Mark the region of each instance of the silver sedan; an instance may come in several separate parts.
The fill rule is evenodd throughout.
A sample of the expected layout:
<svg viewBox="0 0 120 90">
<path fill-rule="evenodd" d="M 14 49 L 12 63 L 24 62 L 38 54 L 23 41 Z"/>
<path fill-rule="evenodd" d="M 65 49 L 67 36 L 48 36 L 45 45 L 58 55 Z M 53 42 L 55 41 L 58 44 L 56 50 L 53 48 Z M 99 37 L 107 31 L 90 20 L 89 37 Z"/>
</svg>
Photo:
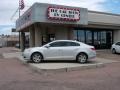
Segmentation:
<svg viewBox="0 0 120 90">
<path fill-rule="evenodd" d="M 96 52 L 94 46 L 92 46 L 85 44 L 84 43 L 72 40 L 57 40 L 53 41 L 45 45 L 40 47 L 36 47 L 30 48 L 24 50 L 23 54 L 22 54 L 24 59 L 30 61 L 31 59 L 34 63 L 38 63 L 42 61 L 43 60 L 75 60 L 79 62 L 80 63 L 85 63 L 90 59 L 96 57 Z"/>
</svg>

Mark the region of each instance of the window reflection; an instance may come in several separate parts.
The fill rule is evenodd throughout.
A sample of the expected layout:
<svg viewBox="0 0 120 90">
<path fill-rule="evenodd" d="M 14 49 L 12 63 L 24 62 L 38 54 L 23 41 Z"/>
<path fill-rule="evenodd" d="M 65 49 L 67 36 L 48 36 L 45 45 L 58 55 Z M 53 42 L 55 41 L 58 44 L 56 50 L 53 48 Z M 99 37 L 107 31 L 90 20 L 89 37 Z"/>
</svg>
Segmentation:
<svg viewBox="0 0 120 90">
<path fill-rule="evenodd" d="M 86 43 L 91 45 L 92 43 L 92 31 L 86 31 Z"/>
<path fill-rule="evenodd" d="M 79 40 L 77 41 L 83 42 L 90 45 L 93 45 L 97 48 L 110 48 L 112 44 L 112 40 L 113 42 L 112 37 L 113 37 L 112 34 L 113 36 L 112 30 L 107 31 L 109 30 L 103 31 L 105 30 L 98 30 L 100 31 L 96 30 L 83 30 L 77 29 L 79 30 L 74 30 L 74 40 Z"/>
<path fill-rule="evenodd" d="M 78 40 L 82 42 L 85 42 L 85 34 L 83 30 L 79 30 L 78 33 Z"/>
<path fill-rule="evenodd" d="M 103 31 L 101 33 L 101 44 L 105 44 L 106 42 L 106 33 L 107 32 Z"/>
<path fill-rule="evenodd" d="M 85 42 L 85 31 L 83 30 L 74 30 L 74 40 L 80 41 L 81 42 Z"/>
<path fill-rule="evenodd" d="M 78 37 L 77 32 L 79 30 L 74 30 L 74 40 L 78 40 L 78 38 L 77 35 Z"/>
</svg>

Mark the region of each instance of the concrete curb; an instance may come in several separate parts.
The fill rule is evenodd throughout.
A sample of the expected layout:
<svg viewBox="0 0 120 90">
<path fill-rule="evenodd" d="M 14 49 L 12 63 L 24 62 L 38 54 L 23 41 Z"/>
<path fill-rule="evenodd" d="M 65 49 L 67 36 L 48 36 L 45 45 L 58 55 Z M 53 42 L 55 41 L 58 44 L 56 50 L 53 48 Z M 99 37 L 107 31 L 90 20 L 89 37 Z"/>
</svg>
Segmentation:
<svg viewBox="0 0 120 90">
<path fill-rule="evenodd" d="M 50 74 L 55 73 L 64 72 L 77 71 L 82 70 L 91 69 L 100 68 L 105 66 L 105 63 L 101 63 L 89 64 L 84 64 L 83 66 L 71 67 L 62 68 L 56 69 L 42 69 L 35 66 L 33 64 L 26 61 L 22 58 L 17 57 L 17 59 L 19 59 L 21 63 L 27 66 L 34 71 L 39 73 L 42 74 Z"/>
<path fill-rule="evenodd" d="M 27 66 L 33 71 L 43 75 L 50 75 L 60 73 L 65 73 L 73 71 L 79 71 L 93 69 L 102 68 L 106 66 L 107 64 L 116 63 L 118 62 L 116 62 L 102 63 L 93 64 L 84 66 L 76 67 L 65 68 L 55 69 L 41 69 L 37 67 L 35 67 L 35 66 L 31 64 L 26 62 L 23 62 L 21 63 Z"/>
<path fill-rule="evenodd" d="M 32 64 L 26 62 L 22 62 L 22 64 L 23 64 L 30 67 L 30 69 L 31 69 L 36 72 L 42 74 L 53 74 L 57 73 L 66 72 L 77 71 L 90 69 L 101 68 L 105 66 L 105 64 L 101 63 L 88 65 L 84 66 L 76 67 L 65 68 L 55 69 L 41 69 L 37 67 Z"/>
<path fill-rule="evenodd" d="M 43 73 L 53 73 L 64 72 L 77 71 L 81 70 L 92 69 L 105 67 L 106 64 L 115 63 L 119 61 L 109 62 L 101 63 L 87 64 L 82 65 L 84 66 L 70 67 L 65 68 L 53 69 L 41 69 L 37 67 L 32 64 L 27 62 L 24 60 L 19 59 L 22 63 L 23 64 L 29 66 L 33 71 L 38 72 L 42 74 Z"/>
</svg>

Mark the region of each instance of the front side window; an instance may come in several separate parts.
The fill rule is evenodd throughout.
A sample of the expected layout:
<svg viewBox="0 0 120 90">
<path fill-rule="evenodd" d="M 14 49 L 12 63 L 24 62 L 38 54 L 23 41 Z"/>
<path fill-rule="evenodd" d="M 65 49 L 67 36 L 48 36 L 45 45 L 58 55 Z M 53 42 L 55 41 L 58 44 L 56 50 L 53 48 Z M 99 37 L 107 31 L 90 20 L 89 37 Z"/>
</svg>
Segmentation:
<svg viewBox="0 0 120 90">
<path fill-rule="evenodd" d="M 55 43 L 51 43 L 50 46 L 51 47 L 60 47 L 61 45 L 61 43 L 59 42 L 53 42 Z"/>
<path fill-rule="evenodd" d="M 55 42 L 50 44 L 50 47 L 59 47 L 68 46 L 68 42 L 62 41 L 58 41 L 60 42 Z"/>
<path fill-rule="evenodd" d="M 120 46 L 120 42 L 118 42 L 115 44 Z"/>
</svg>

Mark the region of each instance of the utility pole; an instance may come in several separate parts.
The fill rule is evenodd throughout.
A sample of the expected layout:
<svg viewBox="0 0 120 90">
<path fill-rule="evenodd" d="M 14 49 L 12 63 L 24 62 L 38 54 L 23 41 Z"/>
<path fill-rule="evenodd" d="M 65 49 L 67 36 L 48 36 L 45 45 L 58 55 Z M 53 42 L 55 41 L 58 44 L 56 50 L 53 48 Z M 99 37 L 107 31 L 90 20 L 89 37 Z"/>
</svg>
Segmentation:
<svg viewBox="0 0 120 90">
<path fill-rule="evenodd" d="M 25 47 L 25 33 L 21 31 L 19 31 L 19 49 L 20 47 L 21 51 L 24 51 Z M 25 6 L 24 5 L 24 1 L 23 0 L 19 0 L 19 20 L 20 18 L 20 14 L 21 14 L 20 10 L 23 10 Z"/>
<path fill-rule="evenodd" d="M 20 0 L 19 1 L 19 5 L 18 9 L 19 13 L 19 19 L 20 17 Z M 19 32 L 19 50 L 20 48 L 20 30 Z"/>
</svg>

